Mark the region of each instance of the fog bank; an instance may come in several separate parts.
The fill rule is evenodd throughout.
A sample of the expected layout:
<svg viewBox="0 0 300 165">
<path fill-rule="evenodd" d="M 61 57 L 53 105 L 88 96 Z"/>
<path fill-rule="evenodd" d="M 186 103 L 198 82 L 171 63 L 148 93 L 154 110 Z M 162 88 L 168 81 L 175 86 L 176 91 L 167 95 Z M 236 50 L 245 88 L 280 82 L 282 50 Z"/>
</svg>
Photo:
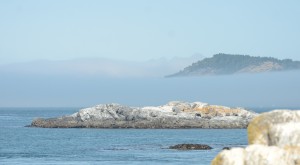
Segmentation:
<svg viewBox="0 0 300 165">
<path fill-rule="evenodd" d="M 72 76 L 46 75 L 44 76 L 1 74 L 0 89 L 0 107 L 7 107 L 33 106 L 41 107 L 61 107 L 67 106 L 84 107 L 104 103 L 118 103 L 133 106 L 160 105 L 172 100 L 193 101 L 198 101 L 207 102 L 211 104 L 218 104 L 231 106 L 252 107 L 300 107 L 300 71 L 292 71 L 290 72 L 283 72 L 256 74 L 248 74 L 221 76 L 188 77 L 184 78 L 104 78 L 92 76 Z"/>
</svg>

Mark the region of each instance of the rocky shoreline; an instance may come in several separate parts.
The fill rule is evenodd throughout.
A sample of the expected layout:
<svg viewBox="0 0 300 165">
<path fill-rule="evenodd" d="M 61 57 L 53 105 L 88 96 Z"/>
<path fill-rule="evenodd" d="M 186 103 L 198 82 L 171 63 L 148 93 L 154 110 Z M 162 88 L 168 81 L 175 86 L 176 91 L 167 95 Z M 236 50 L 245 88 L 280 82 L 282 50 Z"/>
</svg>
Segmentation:
<svg viewBox="0 0 300 165">
<path fill-rule="evenodd" d="M 223 128 L 246 128 L 251 120 L 253 118 L 258 115 L 256 113 L 240 108 L 231 108 L 223 106 L 214 105 L 210 105 L 206 103 L 198 102 L 189 103 L 185 102 L 174 101 L 166 104 L 166 105 L 155 107 L 130 107 L 117 104 L 103 104 L 88 108 L 83 109 L 78 112 L 68 116 L 44 119 L 40 118 L 33 120 L 29 127 L 56 128 Z"/>
</svg>

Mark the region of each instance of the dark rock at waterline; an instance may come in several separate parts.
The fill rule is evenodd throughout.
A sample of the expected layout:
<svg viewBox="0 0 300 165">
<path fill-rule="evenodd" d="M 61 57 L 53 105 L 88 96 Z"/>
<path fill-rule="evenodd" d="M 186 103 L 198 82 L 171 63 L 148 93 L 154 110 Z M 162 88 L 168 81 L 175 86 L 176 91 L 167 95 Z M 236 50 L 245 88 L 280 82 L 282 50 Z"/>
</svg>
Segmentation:
<svg viewBox="0 0 300 165">
<path fill-rule="evenodd" d="M 232 148 L 230 147 L 223 147 L 222 151 L 223 150 L 230 150 Z"/>
<path fill-rule="evenodd" d="M 213 148 L 209 146 L 204 144 L 177 144 L 179 145 L 170 146 L 169 149 L 185 150 L 209 150 Z"/>
</svg>

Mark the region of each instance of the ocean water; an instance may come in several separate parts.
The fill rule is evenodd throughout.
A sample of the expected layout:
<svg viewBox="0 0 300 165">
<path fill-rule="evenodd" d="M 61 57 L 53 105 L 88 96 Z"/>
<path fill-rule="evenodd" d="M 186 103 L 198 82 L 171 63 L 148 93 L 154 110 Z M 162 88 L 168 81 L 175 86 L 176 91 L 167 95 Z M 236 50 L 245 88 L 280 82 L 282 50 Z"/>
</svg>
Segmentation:
<svg viewBox="0 0 300 165">
<path fill-rule="evenodd" d="M 247 134 L 245 129 L 76 129 L 59 129 L 35 128 L 23 127 L 29 125 L 34 118 L 39 117 L 44 117 L 46 118 L 67 115 L 78 111 L 80 108 L 0 108 L 0 164 L 83 164 L 210 164 L 211 160 L 221 151 L 223 147 L 243 146 L 247 145 Z M 202 151 L 182 151 L 166 149 L 172 145 L 180 144 L 181 143 L 197 143 L 210 145 L 214 149 Z M 267 109 L 257 109 L 258 112 L 267 111 Z"/>
</svg>

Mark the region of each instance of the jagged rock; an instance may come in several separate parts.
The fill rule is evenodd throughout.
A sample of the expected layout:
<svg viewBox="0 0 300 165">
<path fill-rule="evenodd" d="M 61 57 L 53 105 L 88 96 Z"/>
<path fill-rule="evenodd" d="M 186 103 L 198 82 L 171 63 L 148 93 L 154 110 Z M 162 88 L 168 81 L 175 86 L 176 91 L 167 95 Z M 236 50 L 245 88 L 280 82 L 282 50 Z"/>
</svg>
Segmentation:
<svg viewBox="0 0 300 165">
<path fill-rule="evenodd" d="M 209 146 L 204 144 L 177 144 L 179 145 L 170 146 L 169 149 L 185 150 L 209 150 L 213 148 Z"/>
<path fill-rule="evenodd" d="M 89 108 L 82 109 L 78 112 L 68 116 L 49 119 L 36 119 L 31 124 L 32 127 L 62 128 L 246 128 L 250 120 L 258 114 L 241 108 L 231 108 L 223 106 L 211 105 L 199 102 L 190 103 L 186 102 L 173 101 L 165 105 L 156 107 L 130 107 L 117 104 L 104 104 Z"/>
<path fill-rule="evenodd" d="M 230 165 L 234 164 L 245 165 L 253 165 L 257 164 L 268 165 L 300 165 L 300 111 L 280 110 L 277 110 L 265 113 L 264 113 L 254 118 L 250 123 L 248 127 L 248 140 L 250 145 L 246 149 L 238 148 L 234 148 L 230 150 L 225 150 L 218 154 L 212 162 L 213 165 Z"/>
</svg>

